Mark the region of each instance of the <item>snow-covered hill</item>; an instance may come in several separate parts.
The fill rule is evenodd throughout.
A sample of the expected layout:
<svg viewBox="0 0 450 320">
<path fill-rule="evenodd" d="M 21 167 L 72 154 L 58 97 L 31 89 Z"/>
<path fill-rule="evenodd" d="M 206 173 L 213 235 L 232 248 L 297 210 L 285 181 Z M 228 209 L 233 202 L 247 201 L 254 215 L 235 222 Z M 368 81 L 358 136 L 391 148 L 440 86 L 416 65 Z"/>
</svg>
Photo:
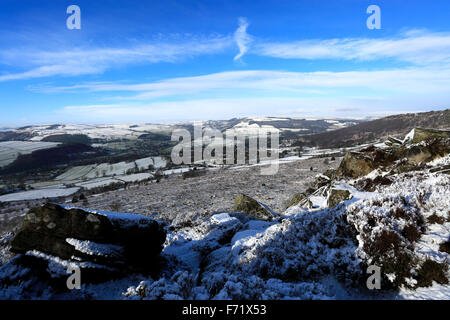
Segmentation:
<svg viewBox="0 0 450 320">
<path fill-rule="evenodd" d="M 159 260 L 160 270 L 157 274 L 126 273 L 118 278 L 95 284 L 84 282 L 80 290 L 68 291 L 54 288 L 38 273 L 21 265 L 20 255 L 0 267 L 0 298 L 75 299 L 450 299 L 449 271 L 450 211 L 450 168 L 449 139 L 444 138 L 448 133 L 415 129 L 405 140 L 377 147 L 371 146 L 356 152 L 347 153 L 337 170 L 332 169 L 318 175 L 308 190 L 294 197 L 286 211 L 271 214 L 272 218 L 260 220 L 251 207 L 242 207 L 244 212 L 237 210 L 222 211 L 180 224 L 165 226 L 166 238 Z M 35 249 L 24 254 L 44 261 L 53 267 L 45 271 L 53 278 L 52 270 L 61 270 L 71 263 L 84 263 L 80 258 L 61 258 L 45 252 L 45 244 L 39 244 L 44 252 Z M 369 267 L 379 268 L 381 289 L 369 289 L 367 285 Z M 9 235 L 2 240 L 2 251 L 6 251 L 12 237 Z M 121 213 L 103 213 L 91 210 L 92 214 L 120 217 Z M 97 248 L 97 243 L 85 240 L 82 247 Z M 255 201 L 252 205 L 261 206 L 258 210 L 270 210 L 267 205 Z M 71 238 L 66 242 L 80 245 Z M 142 243 L 143 253 L 147 244 Z M 26 221 L 37 218 L 29 216 Z"/>
<path fill-rule="evenodd" d="M 115 124 L 95 125 L 73 124 L 40 125 L 30 126 L 8 130 L 0 133 L 0 140 L 11 140 L 7 137 L 22 137 L 18 140 L 40 141 L 51 136 L 66 135 L 84 135 L 92 139 L 108 140 L 121 139 L 126 139 L 133 140 L 145 133 L 156 133 L 170 135 L 173 130 L 179 128 L 189 128 L 199 121 L 192 121 L 188 122 L 184 122 L 164 124 L 154 124 L 150 123 L 142 124 Z M 294 131 L 307 133 L 314 132 L 322 132 L 349 126 L 353 125 L 361 121 L 359 120 L 349 120 L 333 119 L 329 120 L 323 119 L 308 119 L 265 117 L 244 118 L 227 120 L 220 120 L 202 121 L 202 125 L 223 131 L 229 129 L 251 129 L 257 127 L 277 128 L 283 131 Z"/>
</svg>

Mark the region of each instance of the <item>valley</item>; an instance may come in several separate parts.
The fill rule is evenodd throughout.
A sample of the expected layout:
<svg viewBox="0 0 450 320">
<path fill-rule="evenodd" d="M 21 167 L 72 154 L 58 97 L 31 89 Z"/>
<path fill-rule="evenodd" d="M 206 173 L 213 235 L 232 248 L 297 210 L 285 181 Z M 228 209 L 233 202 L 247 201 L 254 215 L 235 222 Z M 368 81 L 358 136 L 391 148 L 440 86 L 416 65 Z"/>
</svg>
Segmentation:
<svg viewBox="0 0 450 320">
<path fill-rule="evenodd" d="M 12 284 L 0 292 L 0 298 L 9 298 L 13 295 L 29 295 L 39 299 L 180 299 L 448 299 L 448 254 L 449 214 L 448 210 L 449 130 L 413 128 L 408 135 L 361 141 L 339 147 L 298 146 L 295 142 L 328 132 L 280 139 L 279 159 L 256 164 L 249 163 L 225 165 L 202 161 L 191 164 L 174 165 L 162 150 L 154 151 L 159 155 L 144 157 L 123 147 L 137 139 L 123 136 L 121 147 L 92 158 L 2 176 L 4 186 L 19 181 L 18 189 L 0 194 L 0 287 L 13 276 Z M 89 281 L 77 292 L 59 291 L 57 282 L 65 278 L 65 266 L 69 263 L 78 265 Z M 370 293 L 363 284 L 365 268 L 374 262 L 381 266 L 383 290 Z M 233 123 L 232 129 L 250 134 L 265 126 L 266 118 L 259 124 L 248 121 Z M 45 148 L 28 154 L 72 145 L 71 137 L 58 135 L 51 143 L 58 144 L 35 146 Z M 94 221 L 101 230 L 108 219 L 120 237 L 110 237 L 109 230 L 97 240 L 97 229 L 85 233 Z M 277 174 L 268 176 L 261 174 L 261 167 L 273 165 L 272 161 L 278 164 Z M 61 238 L 58 234 L 67 232 L 66 223 L 58 224 L 59 219 L 73 215 L 70 234 Z M 85 146 L 106 152 L 104 148 L 112 141 L 105 139 Z M 28 263 L 48 264 L 48 269 L 27 271 Z M 335 137 L 341 132 L 369 122 L 327 131 Z M 139 254 L 142 247 L 159 255 Z M 85 215 L 90 222 L 77 224 Z M 149 139 L 155 138 L 155 133 L 145 133 Z M 80 144 L 80 136 L 76 136 L 75 146 Z M 132 257 L 123 254 L 123 250 L 129 250 Z M 271 125 L 282 120 L 271 118 Z M 40 278 L 48 272 L 50 279 Z M 14 270 L 23 270 L 17 277 Z M 43 230 L 35 224 L 44 223 Z M 98 159 L 118 159 L 103 162 Z"/>
</svg>

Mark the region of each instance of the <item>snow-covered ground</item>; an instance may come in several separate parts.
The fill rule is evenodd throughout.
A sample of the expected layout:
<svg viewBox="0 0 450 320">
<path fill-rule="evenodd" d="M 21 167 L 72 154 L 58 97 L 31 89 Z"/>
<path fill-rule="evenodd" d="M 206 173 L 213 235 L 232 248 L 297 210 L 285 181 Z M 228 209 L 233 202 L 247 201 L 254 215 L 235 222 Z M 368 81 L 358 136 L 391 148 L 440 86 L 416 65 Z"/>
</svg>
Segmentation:
<svg viewBox="0 0 450 320">
<path fill-rule="evenodd" d="M 167 263 L 159 276 L 155 277 L 133 274 L 121 279 L 99 284 L 83 284 L 81 290 L 57 295 L 45 288 L 36 288 L 36 298 L 97 299 L 441 299 L 450 300 L 450 285 L 433 282 L 427 287 L 414 288 L 423 263 L 426 259 L 439 263 L 448 264 L 449 254 L 440 250 L 439 245 L 448 240 L 450 235 L 450 175 L 440 172 L 431 172 L 433 168 L 450 164 L 450 156 L 428 163 L 432 167 L 421 170 L 389 175 L 392 184 L 377 185 L 374 191 L 362 191 L 355 187 L 359 181 L 367 178 L 374 179 L 378 176 L 388 177 L 388 173 L 377 170 L 360 179 L 335 181 L 331 188 L 350 191 L 352 198 L 333 208 L 326 207 L 328 192 L 326 188 L 310 197 L 312 207 L 301 204 L 285 209 L 284 204 L 295 192 L 302 192 L 318 172 L 311 171 L 309 167 L 317 167 L 321 173 L 331 166 L 335 168 L 339 161 L 326 165 L 323 159 L 303 159 L 291 158 L 280 164 L 280 173 L 272 177 L 258 175 L 259 170 L 256 166 L 243 167 L 238 170 L 210 170 L 207 175 L 184 180 L 176 176 L 137 188 L 112 192 L 87 198 L 91 209 L 107 209 L 112 200 L 122 202 L 122 211 L 150 214 L 154 211 L 159 211 L 157 218 L 163 218 L 171 223 L 162 254 Z M 394 232 L 399 235 L 405 251 L 415 259 L 406 275 L 394 272 L 385 276 L 389 281 L 406 280 L 397 290 L 367 290 L 364 283 L 367 278 L 365 267 L 376 261 L 366 245 L 384 232 Z M 235 194 L 247 193 L 281 214 L 271 222 L 255 220 L 245 214 L 235 213 L 231 210 Z M 417 223 L 422 219 L 425 228 L 416 241 L 405 242 L 402 232 L 411 223 Z M 16 298 L 26 294 L 24 287 L 11 286 L 0 290 L 0 298 Z M 86 250 L 92 250 L 87 244 L 67 240 Z M 432 215 L 442 219 L 442 223 L 431 222 Z M 166 205 L 157 209 L 155 204 Z M 6 267 L 2 272 L 11 272 Z"/>
<path fill-rule="evenodd" d="M 47 198 L 51 198 L 66 197 L 76 193 L 79 189 L 77 186 L 72 188 L 48 188 L 37 190 L 33 190 L 13 193 L 0 196 L 0 202 L 20 201 L 42 199 Z"/>
<path fill-rule="evenodd" d="M 326 207 L 326 199 L 316 201 L 320 205 L 312 210 L 296 206 L 285 211 L 282 218 L 273 222 L 255 221 L 235 214 L 223 212 L 212 216 L 199 225 L 183 228 L 169 234 L 163 253 L 169 259 L 174 259 L 183 266 L 169 276 L 158 279 L 146 279 L 122 292 L 122 298 L 142 298 L 144 293 L 145 298 L 182 299 L 392 299 L 450 299 L 450 285 L 443 285 L 433 282 L 431 286 L 412 289 L 407 285 L 401 286 L 399 292 L 385 291 L 372 291 L 356 286 L 360 277 L 365 277 L 360 265 L 366 259 L 363 238 L 356 243 L 346 231 L 352 224 L 361 229 L 372 215 L 386 217 L 375 232 L 381 232 L 383 228 L 402 229 L 409 220 L 392 220 L 388 217 L 392 209 L 400 208 L 414 212 L 414 207 L 420 200 L 421 209 L 419 213 L 426 221 L 434 214 L 446 219 L 442 224 L 428 223 L 426 230 L 414 246 L 413 252 L 418 261 L 428 259 L 448 265 L 449 254 L 439 251 L 439 244 L 448 240 L 450 233 L 450 223 L 447 216 L 450 205 L 450 179 L 448 175 L 426 171 L 398 174 L 393 184 L 379 187 L 373 192 L 358 191 L 351 184 L 355 181 L 337 182 L 336 188 L 349 190 L 354 196 L 343 205 L 332 209 Z M 450 162 L 448 156 L 431 164 L 440 165 Z M 230 234 L 234 235 L 229 242 L 223 243 Z M 407 283 L 414 285 L 414 278 Z M 425 200 L 419 195 L 428 195 Z M 397 199 L 407 199 L 405 203 Z"/>
<path fill-rule="evenodd" d="M 115 183 L 138 182 L 150 179 L 154 176 L 150 173 L 147 173 L 140 173 L 125 175 L 120 175 L 112 177 L 99 178 L 93 179 L 83 182 L 79 182 L 75 183 L 76 186 L 81 187 L 86 190 L 91 190 L 91 189 L 110 185 Z"/>
<path fill-rule="evenodd" d="M 136 160 L 136 161 L 113 163 L 105 163 L 90 165 L 73 167 L 62 174 L 55 178 L 55 180 L 63 182 L 69 181 L 70 182 L 78 180 L 84 180 L 84 181 L 101 177 L 110 177 L 124 175 L 129 171 L 134 169 L 141 170 L 148 170 L 149 166 L 153 166 L 155 170 L 165 166 L 167 162 L 163 157 L 149 157 Z"/>
<path fill-rule="evenodd" d="M 420 214 L 426 221 L 434 214 L 446 219 L 443 224 L 427 223 L 426 230 L 414 246 L 413 252 L 418 262 L 428 259 L 448 265 L 449 254 L 439 251 L 439 244 L 448 240 L 450 235 L 450 223 L 448 219 L 448 211 L 450 207 L 450 179 L 448 175 L 426 171 L 398 174 L 393 184 L 379 187 L 373 192 L 357 191 L 351 184 L 355 181 L 337 182 L 336 188 L 350 190 L 354 197 L 345 204 L 332 209 L 325 207 L 326 199 L 317 201 L 320 205 L 312 210 L 297 205 L 285 211 L 280 219 L 270 222 L 252 220 L 237 214 L 222 212 L 212 216 L 195 226 L 183 228 L 169 234 L 162 254 L 182 264 L 173 273 L 159 279 L 146 279 L 116 294 L 115 298 L 178 299 L 385 299 L 450 299 L 450 284 L 443 285 L 433 282 L 430 286 L 413 289 L 407 285 L 400 287 L 399 291 L 373 291 L 356 286 L 359 278 L 366 278 L 360 266 L 365 259 L 364 241 L 361 237 L 356 241 L 346 231 L 354 224 L 357 229 L 362 228 L 373 215 L 383 219 L 375 233 L 382 232 L 383 228 L 402 229 L 408 220 L 392 220 L 389 216 L 392 209 L 399 208 L 413 212 L 420 200 Z M 431 165 L 441 165 L 449 162 L 450 156 L 434 162 Z M 85 286 L 84 290 L 91 293 L 102 288 Z M 407 282 L 414 286 L 414 278 Z M 229 242 L 223 243 L 231 235 Z M 111 288 L 112 283 L 104 285 Z M 426 193 L 426 199 L 421 198 Z M 404 204 L 400 199 L 406 199 Z"/>
<path fill-rule="evenodd" d="M 5 141 L 0 143 L 0 167 L 5 166 L 15 161 L 19 154 L 29 154 L 33 152 L 38 150 L 51 148 L 56 146 L 60 143 L 49 142 L 45 142 L 19 141 Z"/>
<path fill-rule="evenodd" d="M 244 193 L 266 204 L 275 211 L 280 212 L 284 210 L 291 197 L 298 192 L 304 191 L 313 180 L 317 172 L 311 171 L 311 167 L 317 168 L 322 172 L 330 168 L 335 168 L 339 163 L 340 158 L 325 165 L 324 159 L 315 159 L 290 157 L 281 159 L 278 174 L 271 176 L 264 176 L 260 174 L 261 168 L 257 165 L 232 166 L 227 169 L 218 167 L 209 168 L 203 176 L 188 178 L 184 180 L 180 173 L 186 172 L 190 168 L 169 169 L 162 172 L 166 177 L 158 183 L 150 183 L 120 191 L 113 191 L 93 196 L 88 196 L 89 207 L 101 210 L 111 210 L 111 202 L 121 203 L 121 210 L 128 212 L 138 212 L 150 215 L 158 211 L 158 218 L 175 224 L 197 219 L 213 212 L 232 210 L 235 197 L 240 193 Z"/>
</svg>

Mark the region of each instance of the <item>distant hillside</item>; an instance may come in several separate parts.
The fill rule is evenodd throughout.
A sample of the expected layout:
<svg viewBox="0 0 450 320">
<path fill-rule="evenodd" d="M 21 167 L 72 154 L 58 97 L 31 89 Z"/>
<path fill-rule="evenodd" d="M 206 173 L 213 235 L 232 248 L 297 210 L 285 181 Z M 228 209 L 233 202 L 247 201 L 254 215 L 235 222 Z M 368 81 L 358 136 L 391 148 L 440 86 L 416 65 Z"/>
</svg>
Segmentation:
<svg viewBox="0 0 450 320">
<path fill-rule="evenodd" d="M 29 172 L 35 170 L 51 169 L 58 165 L 67 164 L 76 161 L 83 160 L 85 161 L 89 159 L 101 157 L 107 155 L 102 151 L 98 150 L 84 144 L 77 143 L 75 144 L 65 144 L 48 149 L 36 150 L 29 154 L 20 154 L 15 161 L 4 167 L 0 168 L 0 175 L 9 174 L 13 174 L 23 172 Z"/>
<path fill-rule="evenodd" d="M 0 141 L 23 141 L 28 140 L 33 137 L 32 136 L 29 132 L 18 132 L 11 130 L 7 131 L 1 131 L 0 134 Z"/>
<path fill-rule="evenodd" d="M 442 111 L 434 111 L 422 113 L 413 113 L 390 116 L 375 120 L 364 122 L 348 127 L 332 131 L 309 135 L 299 137 L 293 144 L 295 146 L 316 146 L 324 148 L 339 147 L 347 147 L 355 144 L 366 143 L 386 138 L 389 136 L 402 137 L 410 131 L 414 127 L 418 127 L 440 129 L 446 129 L 450 128 L 450 109 Z"/>
</svg>

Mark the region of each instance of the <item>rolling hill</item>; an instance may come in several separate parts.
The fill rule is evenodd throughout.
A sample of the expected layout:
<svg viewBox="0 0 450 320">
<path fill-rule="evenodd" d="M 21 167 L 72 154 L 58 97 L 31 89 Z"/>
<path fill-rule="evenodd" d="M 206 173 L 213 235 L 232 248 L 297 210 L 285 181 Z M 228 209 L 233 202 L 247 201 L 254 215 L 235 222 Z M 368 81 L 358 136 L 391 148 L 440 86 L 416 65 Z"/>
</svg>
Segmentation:
<svg viewBox="0 0 450 320">
<path fill-rule="evenodd" d="M 435 111 L 420 113 L 412 113 L 390 116 L 370 121 L 362 122 L 355 125 L 331 131 L 308 135 L 301 136 L 292 144 L 295 146 L 317 146 L 323 148 L 347 147 L 357 144 L 367 143 L 386 138 L 389 136 L 398 137 L 402 137 L 414 127 L 418 127 L 440 129 L 446 129 L 450 128 L 450 108 L 442 111 Z"/>
</svg>

